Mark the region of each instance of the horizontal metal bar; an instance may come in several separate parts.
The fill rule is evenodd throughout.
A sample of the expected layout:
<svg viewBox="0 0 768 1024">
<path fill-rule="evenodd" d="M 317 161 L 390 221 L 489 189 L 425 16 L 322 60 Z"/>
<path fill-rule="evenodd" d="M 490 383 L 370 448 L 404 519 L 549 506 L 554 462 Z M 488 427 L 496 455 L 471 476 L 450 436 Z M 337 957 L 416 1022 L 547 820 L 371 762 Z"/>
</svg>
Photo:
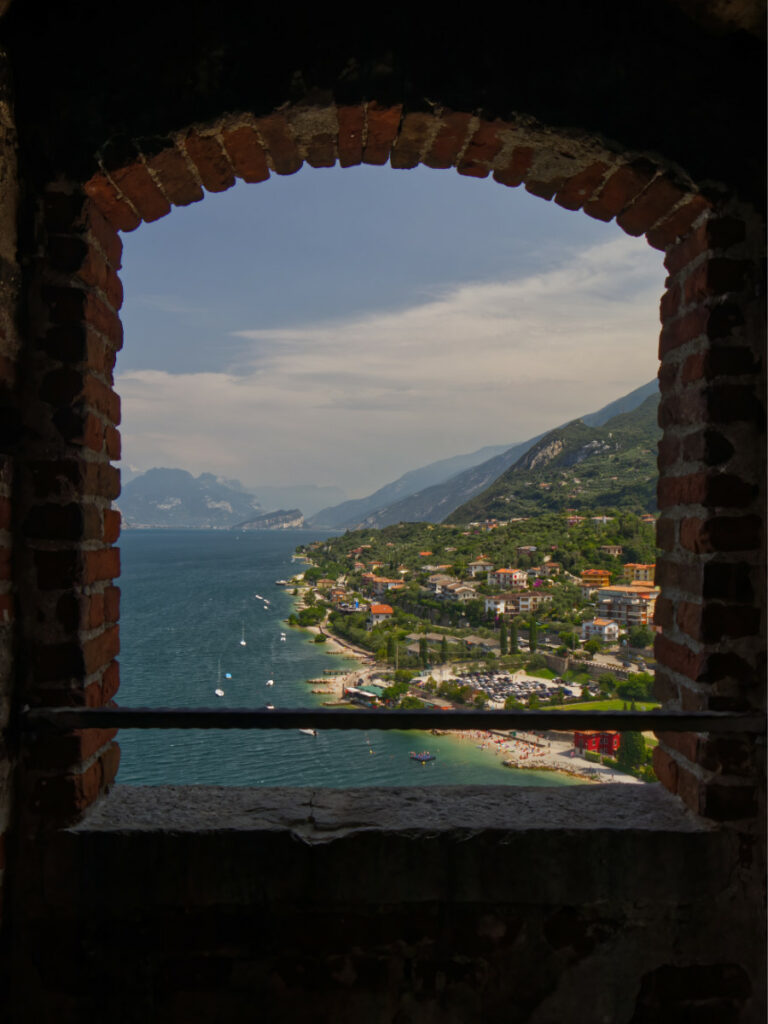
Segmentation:
<svg viewBox="0 0 768 1024">
<path fill-rule="evenodd" d="M 135 708 L 30 708 L 23 711 L 22 722 L 24 729 L 62 731 L 93 728 L 154 729 L 290 729 L 298 728 L 378 730 L 483 729 L 524 730 L 536 729 L 694 732 L 766 734 L 766 719 L 763 715 L 721 712 L 545 711 L 449 711 L 338 709 L 305 709 Z"/>
</svg>

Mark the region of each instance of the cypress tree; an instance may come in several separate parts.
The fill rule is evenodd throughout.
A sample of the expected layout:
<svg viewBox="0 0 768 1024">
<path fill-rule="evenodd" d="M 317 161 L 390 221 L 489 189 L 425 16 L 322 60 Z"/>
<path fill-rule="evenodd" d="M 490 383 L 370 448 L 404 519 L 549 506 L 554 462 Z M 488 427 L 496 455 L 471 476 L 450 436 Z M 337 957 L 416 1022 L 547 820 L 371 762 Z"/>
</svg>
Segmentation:
<svg viewBox="0 0 768 1024">
<path fill-rule="evenodd" d="M 519 649 L 518 644 L 518 635 L 516 622 L 513 621 L 510 625 L 509 650 L 513 654 L 517 654 Z"/>
<path fill-rule="evenodd" d="M 500 647 L 500 654 L 503 656 L 507 655 L 508 651 L 508 639 L 506 625 L 502 620 L 499 639 Z"/>
<path fill-rule="evenodd" d="M 537 624 L 535 618 L 532 617 L 529 623 L 529 644 L 530 652 L 533 653 L 537 650 Z"/>
</svg>

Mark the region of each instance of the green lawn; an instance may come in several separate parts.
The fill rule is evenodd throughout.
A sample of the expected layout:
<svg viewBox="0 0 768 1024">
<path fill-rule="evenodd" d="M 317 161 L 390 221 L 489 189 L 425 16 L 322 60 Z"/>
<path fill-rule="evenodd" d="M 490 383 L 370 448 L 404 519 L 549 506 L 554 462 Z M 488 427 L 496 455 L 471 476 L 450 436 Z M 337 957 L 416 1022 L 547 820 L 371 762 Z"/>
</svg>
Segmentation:
<svg viewBox="0 0 768 1024">
<path fill-rule="evenodd" d="M 532 670 L 525 669 L 528 676 L 541 678 L 550 680 L 555 678 L 558 674 L 547 668 L 543 667 Z"/>
<path fill-rule="evenodd" d="M 612 699 L 608 700 L 573 703 L 565 705 L 552 706 L 552 710 L 599 711 L 620 711 L 625 709 L 624 706 L 626 702 L 621 699 Z M 636 702 L 636 711 L 649 711 L 661 706 L 658 702 L 648 701 Z"/>
</svg>

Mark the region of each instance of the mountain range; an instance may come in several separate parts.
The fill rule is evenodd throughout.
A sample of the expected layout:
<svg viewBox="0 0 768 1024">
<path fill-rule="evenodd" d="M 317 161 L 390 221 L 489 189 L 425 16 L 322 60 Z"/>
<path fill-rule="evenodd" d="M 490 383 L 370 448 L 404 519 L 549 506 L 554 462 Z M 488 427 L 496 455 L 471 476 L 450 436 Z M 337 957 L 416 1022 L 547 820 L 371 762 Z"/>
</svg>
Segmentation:
<svg viewBox="0 0 768 1024">
<path fill-rule="evenodd" d="M 488 488 L 550 432 L 544 432 L 526 441 L 482 449 L 466 455 L 440 461 L 410 472 L 366 497 L 321 510 L 307 520 L 307 525 L 313 527 L 344 528 L 370 527 L 377 528 L 403 521 L 444 521 L 463 505 Z M 588 427 L 600 427 L 616 416 L 636 409 L 649 397 L 658 396 L 658 383 L 653 380 L 594 412 L 583 415 L 578 421 Z"/>
</svg>

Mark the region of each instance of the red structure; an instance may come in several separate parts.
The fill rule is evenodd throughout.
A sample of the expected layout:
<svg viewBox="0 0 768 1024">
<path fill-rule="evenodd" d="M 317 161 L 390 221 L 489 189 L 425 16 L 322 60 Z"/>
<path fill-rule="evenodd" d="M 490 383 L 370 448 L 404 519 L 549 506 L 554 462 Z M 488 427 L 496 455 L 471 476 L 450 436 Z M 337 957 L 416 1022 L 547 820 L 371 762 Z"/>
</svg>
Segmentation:
<svg viewBox="0 0 768 1024">
<path fill-rule="evenodd" d="M 574 746 L 580 752 L 591 751 L 610 756 L 615 756 L 618 752 L 621 740 L 619 732 L 609 731 L 575 731 L 574 736 Z"/>
</svg>

